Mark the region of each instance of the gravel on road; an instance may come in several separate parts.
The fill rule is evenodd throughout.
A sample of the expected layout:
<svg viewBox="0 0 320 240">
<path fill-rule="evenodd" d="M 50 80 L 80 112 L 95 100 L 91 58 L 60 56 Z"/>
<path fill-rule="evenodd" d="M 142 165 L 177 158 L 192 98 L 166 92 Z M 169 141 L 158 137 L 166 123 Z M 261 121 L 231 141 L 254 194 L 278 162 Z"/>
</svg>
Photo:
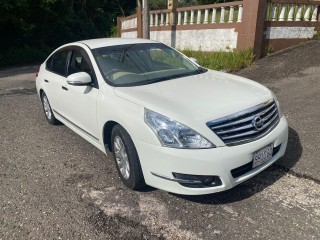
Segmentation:
<svg viewBox="0 0 320 240">
<path fill-rule="evenodd" d="M 35 78 L 36 66 L 0 71 L 0 239 L 175 239 L 320 239 L 320 212 L 319 141 L 319 127 L 318 127 L 320 95 L 319 76 L 320 42 L 312 42 L 285 52 L 268 57 L 258 62 L 253 68 L 236 73 L 258 81 L 274 90 L 282 104 L 284 114 L 288 117 L 290 126 L 290 139 L 286 156 L 268 169 L 250 180 L 226 192 L 204 196 L 181 196 L 150 188 L 140 192 L 130 191 L 124 187 L 117 175 L 112 157 L 104 154 L 63 125 L 51 126 L 46 122 L 40 102 L 35 90 Z"/>
</svg>

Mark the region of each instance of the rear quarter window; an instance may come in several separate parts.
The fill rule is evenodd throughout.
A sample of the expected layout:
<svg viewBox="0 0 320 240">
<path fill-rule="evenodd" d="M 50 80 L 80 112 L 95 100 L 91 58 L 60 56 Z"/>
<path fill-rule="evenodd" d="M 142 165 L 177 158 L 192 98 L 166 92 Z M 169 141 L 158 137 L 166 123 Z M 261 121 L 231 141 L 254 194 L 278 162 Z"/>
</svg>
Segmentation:
<svg viewBox="0 0 320 240">
<path fill-rule="evenodd" d="M 48 59 L 46 63 L 46 67 L 48 70 L 58 74 L 61 75 L 65 76 L 66 74 L 67 66 L 67 62 L 69 50 L 63 50 L 65 51 L 60 51 L 55 53 Z"/>
</svg>

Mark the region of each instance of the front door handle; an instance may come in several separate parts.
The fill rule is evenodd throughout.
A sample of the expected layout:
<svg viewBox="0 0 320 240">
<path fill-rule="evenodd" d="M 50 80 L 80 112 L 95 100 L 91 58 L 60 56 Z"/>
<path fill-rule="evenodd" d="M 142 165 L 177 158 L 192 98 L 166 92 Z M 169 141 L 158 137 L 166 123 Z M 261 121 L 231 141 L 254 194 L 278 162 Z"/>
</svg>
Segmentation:
<svg viewBox="0 0 320 240">
<path fill-rule="evenodd" d="M 43 80 L 47 83 L 49 82 L 47 79 Z"/>
<path fill-rule="evenodd" d="M 68 88 L 67 88 L 63 86 L 62 85 L 62 89 L 66 91 L 68 91 Z"/>
</svg>

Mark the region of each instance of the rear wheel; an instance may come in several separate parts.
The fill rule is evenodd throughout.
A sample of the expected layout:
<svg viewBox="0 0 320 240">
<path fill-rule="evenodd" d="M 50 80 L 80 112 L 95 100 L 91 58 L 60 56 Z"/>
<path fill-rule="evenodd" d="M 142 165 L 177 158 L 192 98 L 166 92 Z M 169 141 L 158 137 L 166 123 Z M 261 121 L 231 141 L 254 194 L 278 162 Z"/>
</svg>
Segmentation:
<svg viewBox="0 0 320 240">
<path fill-rule="evenodd" d="M 129 188 L 135 190 L 139 189 L 145 186 L 144 178 L 142 172 L 139 158 L 133 142 L 131 138 L 125 129 L 118 125 L 113 127 L 111 138 L 113 154 L 119 176 L 124 184 Z"/>
<path fill-rule="evenodd" d="M 55 125 L 59 124 L 59 122 L 55 117 L 53 113 L 48 99 L 45 93 L 44 92 L 41 94 L 41 98 L 44 111 L 45 115 L 47 120 L 50 124 Z"/>
</svg>

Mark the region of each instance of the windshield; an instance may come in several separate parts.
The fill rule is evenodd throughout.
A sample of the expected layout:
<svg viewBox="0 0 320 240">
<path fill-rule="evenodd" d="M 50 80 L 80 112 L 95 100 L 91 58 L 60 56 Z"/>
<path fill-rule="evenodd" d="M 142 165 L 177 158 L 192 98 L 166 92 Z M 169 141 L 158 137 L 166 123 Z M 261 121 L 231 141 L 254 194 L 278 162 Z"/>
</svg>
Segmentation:
<svg viewBox="0 0 320 240">
<path fill-rule="evenodd" d="M 100 69 L 106 81 L 114 86 L 132 86 L 149 84 L 172 79 L 201 73 L 201 69 L 187 59 L 181 54 L 173 49 L 166 46 L 160 43 L 147 43 L 145 44 L 137 44 L 123 45 L 94 49 L 93 53 L 96 59 Z"/>
</svg>

